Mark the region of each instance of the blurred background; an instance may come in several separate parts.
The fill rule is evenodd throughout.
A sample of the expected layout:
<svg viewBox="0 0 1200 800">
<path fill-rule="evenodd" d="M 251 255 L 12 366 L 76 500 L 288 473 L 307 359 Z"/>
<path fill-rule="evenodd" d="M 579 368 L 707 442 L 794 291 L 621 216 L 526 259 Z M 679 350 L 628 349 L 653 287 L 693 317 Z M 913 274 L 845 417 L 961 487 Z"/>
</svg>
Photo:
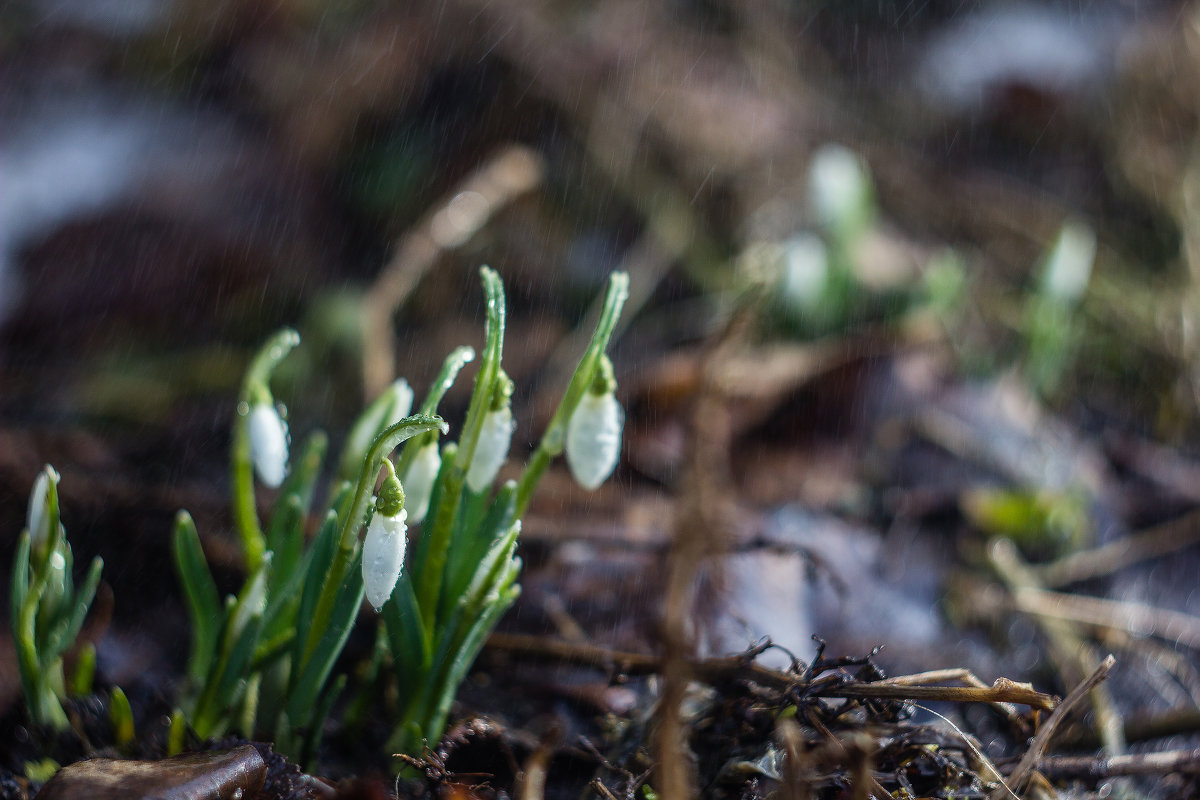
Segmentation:
<svg viewBox="0 0 1200 800">
<path fill-rule="evenodd" d="M 333 435 L 394 375 L 422 390 L 450 348 L 483 337 L 477 266 L 490 263 L 505 278 L 511 311 L 505 367 L 517 383 L 514 463 L 530 451 L 589 332 L 588 311 L 612 269 L 629 270 L 634 288 L 612 353 L 628 424 L 617 478 L 589 495 L 555 472 L 525 522 L 526 591 L 508 628 L 646 652 L 655 648 L 664 604 L 663 563 L 694 571 L 697 606 L 689 639 L 701 654 L 735 652 L 768 635 L 808 660 L 818 633 L 836 654 L 879 654 L 888 670 L 968 666 L 988 681 L 1001 674 L 1061 692 L 1075 681 L 1046 651 L 1037 618 L 1070 617 L 1082 638 L 1123 654 L 1114 690 L 1131 716 L 1198 707 L 1197 538 L 1200 252 L 1200 5 L 1188 2 L 812 2 L 452 0 L 15 0 L 0 6 L 0 516 L 6 564 L 35 474 L 48 461 L 63 473 L 64 521 L 81 563 L 98 553 L 107 560 L 95 637 L 103 675 L 127 687 L 171 680 L 185 625 L 166 554 L 171 515 L 186 506 L 231 580 L 239 564 L 227 517 L 226 451 L 236 391 L 251 351 L 278 326 L 295 325 L 305 341 L 279 378 L 295 437 L 321 426 Z M 988 543 L 1006 536 L 1029 563 L 1062 567 L 1063 558 L 1148 529 L 1168 543 L 1157 557 L 1064 575 L 1042 568 L 1042 589 L 1070 589 L 1117 604 L 1098 612 L 1020 608 Z M 563 671 L 553 689 L 572 703 L 619 712 L 630 696 Z M 545 667 L 523 677 L 518 663 L 505 681 L 515 695 L 545 690 Z M 1183 635 L 1126 613 L 1132 608 L 1177 614 Z M 11 704 L 17 688 L 10 655 L 0 661 L 0 702 Z M 702 545 L 680 556 L 682 535 Z M 465 404 L 467 381 L 448 402 Z"/>
</svg>

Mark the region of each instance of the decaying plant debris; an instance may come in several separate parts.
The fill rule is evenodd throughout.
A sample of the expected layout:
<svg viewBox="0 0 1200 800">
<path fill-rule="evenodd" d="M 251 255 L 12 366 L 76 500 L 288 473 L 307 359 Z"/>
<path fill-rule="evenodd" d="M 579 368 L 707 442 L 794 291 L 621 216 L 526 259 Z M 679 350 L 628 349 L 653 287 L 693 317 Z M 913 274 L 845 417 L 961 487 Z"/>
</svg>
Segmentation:
<svg viewBox="0 0 1200 800">
<path fill-rule="evenodd" d="M 132 758 L 170 797 L 243 790 L 244 798 L 1102 798 L 1200 796 L 1200 339 L 1194 335 L 1200 4 L 1170 0 L 1143 11 L 1076 9 L 1077 31 L 1103 56 L 1092 78 L 1015 70 L 978 85 L 978 106 L 924 104 L 901 78 L 912 64 L 935 69 L 942 42 L 968 32 L 972 48 L 988 47 L 1010 3 L 951 13 L 940 5 L 605 1 L 578 5 L 523 0 L 412 3 L 180 0 L 143 27 L 41 18 L 41 3 L 15 3 L 0 13 L 1 141 L 53 145 L 64 98 L 87 98 L 83 122 L 149 120 L 158 139 L 136 140 L 140 169 L 118 191 L 39 219 L 0 251 L 27 291 L 10 305 L 0 296 L 0 562 L 7 565 L 32 477 L 49 461 L 60 469 L 78 564 L 106 560 L 83 641 L 98 648 L 97 684 L 124 686 L 137 735 L 119 745 L 99 696 L 73 698 L 60 735 L 31 727 L 17 702 L 16 674 L 0 641 L 0 798 L 26 798 L 59 766 L 88 758 Z M 628 415 L 625 455 L 615 481 L 586 496 L 555 470 L 530 508 L 521 542 L 526 594 L 491 639 L 462 691 L 443 740 L 401 760 L 378 756 L 388 731 L 371 714 L 378 697 L 346 698 L 355 725 L 332 719 L 317 761 L 308 775 L 258 741 L 190 741 L 195 766 L 261 759 L 269 770 L 262 788 L 236 780 L 186 795 L 165 791 L 168 699 L 184 668 L 185 617 L 168 564 L 167 533 L 177 508 L 190 508 L 223 592 L 242 579 L 226 511 L 226 405 L 252 345 L 280 325 L 298 325 L 314 348 L 286 381 L 318 399 L 294 430 L 337 427 L 400 368 L 424 385 L 438 367 L 415 357 L 420 348 L 442 353 L 479 325 L 462 298 L 479 263 L 510 275 L 513 349 L 506 370 L 533 389 L 515 405 L 519 433 L 541 429 L 590 326 L 573 329 L 600 275 L 619 267 L 631 274 L 629 307 L 612 356 Z M 813 234 L 806 193 L 813 154 L 844 145 L 869 168 L 878 212 L 841 274 L 862 293 L 826 327 L 779 315 L 778 286 L 762 278 L 799 233 Z M 1043 255 L 1061 230 L 1082 218 L 1096 233 L 1095 265 L 1064 340 L 1062 373 L 1031 389 L 1028 328 Z M 370 657 L 370 643 L 351 639 L 340 669 L 352 670 Z"/>
</svg>

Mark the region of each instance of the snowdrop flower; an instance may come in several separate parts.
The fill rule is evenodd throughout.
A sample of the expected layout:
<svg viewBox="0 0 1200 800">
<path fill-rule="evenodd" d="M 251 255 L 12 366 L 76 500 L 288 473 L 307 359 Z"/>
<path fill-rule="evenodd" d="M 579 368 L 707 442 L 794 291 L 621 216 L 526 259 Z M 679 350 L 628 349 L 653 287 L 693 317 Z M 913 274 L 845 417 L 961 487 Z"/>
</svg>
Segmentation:
<svg viewBox="0 0 1200 800">
<path fill-rule="evenodd" d="M 600 486 L 614 470 L 620 453 L 623 412 L 615 396 L 615 383 L 611 376 L 611 365 L 604 359 L 601 375 L 595 385 L 584 394 L 569 421 L 565 449 L 568 465 L 577 483 L 586 489 L 593 490 Z"/>
<path fill-rule="evenodd" d="M 405 494 L 400 482 L 396 477 L 391 462 L 386 461 L 390 476 L 385 480 L 375 504 L 375 512 L 368 527 L 363 549 L 362 570 L 366 597 L 378 613 L 392 594 L 403 566 L 406 547 L 407 526 L 406 521 L 408 514 L 404 508 Z"/>
<path fill-rule="evenodd" d="M 496 401 L 484 417 L 476 447 L 466 478 L 467 485 L 472 492 L 478 493 L 490 486 L 508 454 L 515 425 L 511 410 L 510 398 L 512 391 L 512 384 L 503 373 L 496 392 Z"/>
<path fill-rule="evenodd" d="M 820 304 L 829 281 L 829 260 L 826 247 L 819 237 L 811 233 L 800 233 L 784 243 L 783 267 L 778 286 L 789 307 L 800 310 L 812 310 Z"/>
<path fill-rule="evenodd" d="M 431 497 L 441 464 L 438 443 L 433 441 L 423 446 L 419 449 L 405 474 L 403 483 L 407 486 L 407 505 L 411 512 L 411 522 L 418 523 L 422 521 L 428 512 Z"/>
<path fill-rule="evenodd" d="M 276 488 L 280 486 L 287 472 L 288 448 L 288 434 L 287 425 L 272 405 L 260 402 L 254 406 L 250 413 L 248 424 L 251 457 L 256 471 L 263 484 L 271 488 Z"/>
<path fill-rule="evenodd" d="M 809 169 L 809 199 L 818 222 L 831 231 L 849 226 L 857 227 L 870 209 L 872 193 L 870 178 L 862 162 L 854 152 L 840 144 L 825 144 L 813 154 Z"/>
<path fill-rule="evenodd" d="M 1047 260 L 1042 279 L 1043 293 L 1064 304 L 1076 304 L 1086 291 L 1093 268 L 1097 242 L 1095 233 L 1089 226 L 1076 220 L 1069 220 L 1063 225 Z"/>
<path fill-rule="evenodd" d="M 46 465 L 36 478 L 30 494 L 27 510 L 27 529 L 30 535 L 32 544 L 36 546 L 49 539 L 50 529 L 50 523 L 48 511 L 50 482 L 52 478 L 56 483 L 59 475 L 50 465 Z"/>
<path fill-rule="evenodd" d="M 366 598 L 378 613 L 392 594 L 403 566 L 406 547 L 407 525 L 406 527 L 407 511 L 402 508 L 397 515 L 389 517 L 382 514 L 377 509 L 369 525 L 364 545 L 362 567 Z"/>
</svg>

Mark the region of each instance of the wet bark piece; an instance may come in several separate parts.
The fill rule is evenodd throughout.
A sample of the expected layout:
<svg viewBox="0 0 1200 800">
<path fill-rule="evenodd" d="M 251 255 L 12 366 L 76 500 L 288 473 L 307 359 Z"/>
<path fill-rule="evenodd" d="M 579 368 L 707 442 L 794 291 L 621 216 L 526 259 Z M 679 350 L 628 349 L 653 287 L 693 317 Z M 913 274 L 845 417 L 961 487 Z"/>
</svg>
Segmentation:
<svg viewBox="0 0 1200 800">
<path fill-rule="evenodd" d="M 267 771 L 266 764 L 253 746 L 245 745 L 233 749 L 184 755 L 157 761 L 98 759 L 77 762 L 61 769 L 38 793 L 35 800 L 64 800 L 87 797 L 96 800 L 250 800 L 262 787 Z"/>
</svg>

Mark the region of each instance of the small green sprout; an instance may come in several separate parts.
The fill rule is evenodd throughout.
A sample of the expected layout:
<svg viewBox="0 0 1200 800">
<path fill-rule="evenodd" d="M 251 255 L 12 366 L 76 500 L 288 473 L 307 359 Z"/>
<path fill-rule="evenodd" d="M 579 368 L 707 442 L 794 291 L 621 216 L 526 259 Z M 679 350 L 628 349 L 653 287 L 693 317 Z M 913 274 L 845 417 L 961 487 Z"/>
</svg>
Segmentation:
<svg viewBox="0 0 1200 800">
<path fill-rule="evenodd" d="M 1056 391 L 1074 354 L 1078 337 L 1077 310 L 1089 283 L 1096 253 L 1096 235 L 1089 226 L 1077 220 L 1068 220 L 1063 225 L 1054 243 L 1044 259 L 1040 283 L 1028 301 L 1025 320 L 1026 355 L 1024 369 L 1029 384 L 1044 397 Z"/>
<path fill-rule="evenodd" d="M 13 566 L 10 602 L 10 618 L 24 697 L 33 723 L 63 731 L 70 726 L 61 702 L 66 695 L 63 661 L 65 654 L 72 649 L 99 583 L 103 562 L 99 557 L 94 559 L 81 586 L 75 589 L 72 552 L 60 520 L 58 492 L 59 474 L 48 464 L 35 481 L 29 500 L 26 529 L 20 537 Z"/>
</svg>

